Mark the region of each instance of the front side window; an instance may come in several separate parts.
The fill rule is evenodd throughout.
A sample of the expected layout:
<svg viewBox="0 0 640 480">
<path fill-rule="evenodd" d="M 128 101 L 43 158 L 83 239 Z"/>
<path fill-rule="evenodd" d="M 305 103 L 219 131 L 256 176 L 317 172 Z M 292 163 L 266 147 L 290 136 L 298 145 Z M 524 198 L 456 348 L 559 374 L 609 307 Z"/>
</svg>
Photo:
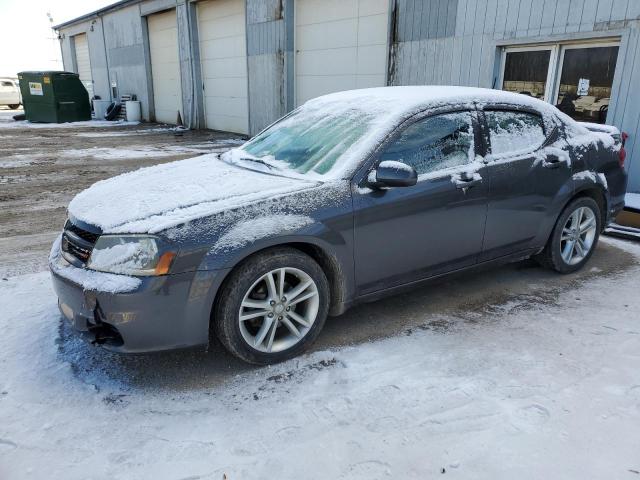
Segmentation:
<svg viewBox="0 0 640 480">
<path fill-rule="evenodd" d="M 423 119 L 406 128 L 400 136 L 392 144 L 387 147 L 382 155 L 382 160 L 392 160 L 399 161 L 413 167 L 419 175 L 466 164 L 473 161 L 473 154 L 474 138 L 471 112 L 455 112 L 457 113 L 442 114 Z"/>
<path fill-rule="evenodd" d="M 486 111 L 485 114 L 488 126 L 491 145 L 491 152 L 495 155 L 507 155 L 533 151 L 540 147 L 545 142 L 544 126 L 542 118 L 538 115 L 526 112 L 506 111 Z"/>
</svg>

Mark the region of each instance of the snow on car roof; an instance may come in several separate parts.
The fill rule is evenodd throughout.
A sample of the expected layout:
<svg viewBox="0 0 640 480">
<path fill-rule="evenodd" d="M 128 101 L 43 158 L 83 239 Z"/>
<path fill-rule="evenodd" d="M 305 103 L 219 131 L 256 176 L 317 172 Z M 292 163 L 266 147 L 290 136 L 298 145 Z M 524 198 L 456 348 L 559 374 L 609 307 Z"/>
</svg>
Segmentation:
<svg viewBox="0 0 640 480">
<path fill-rule="evenodd" d="M 533 107 L 540 110 L 547 110 L 550 105 L 545 102 L 529 96 L 500 90 L 473 87 L 451 86 L 391 86 L 343 91 L 329 94 L 307 101 L 303 106 L 322 106 L 333 103 L 354 103 L 360 110 L 375 113 L 395 113 L 400 112 L 411 113 L 417 109 L 421 109 L 440 104 L 470 104 L 474 102 L 485 103 L 507 103 Z"/>
<path fill-rule="evenodd" d="M 310 110 L 322 109 L 325 113 L 329 114 L 333 111 L 343 111 L 347 109 L 353 109 L 374 116 L 385 118 L 390 124 L 395 120 L 406 118 L 425 110 L 441 106 L 466 107 L 489 104 L 506 104 L 534 109 L 540 112 L 543 116 L 552 115 L 560 118 L 564 122 L 580 128 L 575 121 L 545 101 L 526 95 L 507 91 L 484 88 L 455 86 L 392 86 L 361 89 L 338 92 L 329 94 L 309 100 L 299 108 Z"/>
</svg>

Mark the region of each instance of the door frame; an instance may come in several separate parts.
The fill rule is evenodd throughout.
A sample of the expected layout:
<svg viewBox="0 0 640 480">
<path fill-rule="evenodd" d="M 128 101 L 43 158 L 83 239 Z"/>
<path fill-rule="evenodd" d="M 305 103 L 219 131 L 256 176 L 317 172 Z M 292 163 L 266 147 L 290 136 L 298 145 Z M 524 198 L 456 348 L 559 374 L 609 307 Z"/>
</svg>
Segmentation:
<svg viewBox="0 0 640 480">
<path fill-rule="evenodd" d="M 554 42 L 510 45 L 501 45 L 499 74 L 497 85 L 500 90 L 503 90 L 504 77 L 504 73 L 506 65 L 506 54 L 512 52 L 522 52 L 548 50 L 551 52 L 545 88 L 544 101 L 553 105 L 556 105 L 559 94 L 559 89 L 565 52 L 572 49 L 589 48 L 608 47 L 615 46 L 619 47 L 618 58 L 620 54 L 620 49 L 622 42 L 622 38 L 618 37 L 607 37 L 603 38 L 596 38 Z M 617 62 L 612 83 L 612 93 L 615 83 L 615 76 L 618 71 L 618 64 Z"/>
</svg>

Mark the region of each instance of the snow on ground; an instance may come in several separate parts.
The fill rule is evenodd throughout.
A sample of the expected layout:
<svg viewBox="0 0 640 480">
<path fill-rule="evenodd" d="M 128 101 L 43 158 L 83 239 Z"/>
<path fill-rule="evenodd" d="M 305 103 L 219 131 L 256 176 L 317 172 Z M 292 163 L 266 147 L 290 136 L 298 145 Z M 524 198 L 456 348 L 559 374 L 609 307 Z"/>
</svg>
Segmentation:
<svg viewBox="0 0 640 480">
<path fill-rule="evenodd" d="M 61 129 L 89 128 L 98 127 L 113 127 L 132 126 L 139 125 L 139 122 L 117 121 L 95 120 L 77 122 L 57 123 L 33 123 L 25 120 L 19 121 L 13 120 L 13 115 L 25 113 L 21 110 L 2 110 L 0 113 L 0 129 Z"/>
<path fill-rule="evenodd" d="M 78 137 L 90 138 L 113 137 L 127 136 L 146 135 L 154 133 L 176 132 L 180 131 L 184 131 L 184 127 L 165 126 L 167 127 L 162 127 L 132 130 L 111 132 L 110 131 L 96 132 L 80 132 L 73 134 Z"/>
<path fill-rule="evenodd" d="M 146 145 L 135 145 L 127 147 L 104 147 L 76 148 L 60 150 L 56 152 L 55 164 L 77 164 L 79 159 L 86 161 L 96 160 L 117 161 L 125 161 L 135 159 L 156 158 L 158 159 L 186 154 L 198 154 L 221 153 L 238 144 L 236 139 L 229 139 L 214 142 L 177 145 L 164 145 L 159 147 Z M 52 163 L 52 155 L 46 151 L 34 152 L 27 148 L 25 153 L 14 153 L 0 158 L 0 168 L 18 168 L 40 163 Z"/>
<path fill-rule="evenodd" d="M 640 210 L 640 193 L 627 193 L 625 196 L 625 206 L 627 206 L 635 209 Z"/>
<path fill-rule="evenodd" d="M 0 479 L 224 479 L 317 479 L 339 478 L 362 479 L 395 478 L 535 479 L 640 478 L 640 328 L 639 265 L 620 273 L 593 277 L 573 286 L 569 275 L 566 289 L 551 301 L 545 298 L 516 299 L 451 315 L 427 315 L 423 328 L 415 328 L 398 337 L 319 352 L 272 367 L 245 369 L 217 384 L 176 388 L 133 381 L 138 358 L 95 354 L 96 350 L 73 336 L 59 316 L 47 273 L 14 277 L 0 283 L 0 368 Z M 166 365 L 157 356 L 148 356 L 148 376 L 162 376 Z M 640 247 L 607 238 L 604 242 L 640 255 Z"/>
<path fill-rule="evenodd" d="M 96 147 L 85 149 L 75 149 L 65 150 L 60 153 L 67 158 L 87 158 L 87 157 L 104 160 L 120 160 L 134 158 L 156 158 L 166 156 L 173 156 L 184 153 L 208 153 L 212 149 L 201 148 L 195 148 L 189 145 L 176 145 L 174 146 L 163 146 L 159 147 L 149 146 L 137 146 L 130 148 L 122 148 L 118 147 L 112 148 L 104 148 Z"/>
</svg>

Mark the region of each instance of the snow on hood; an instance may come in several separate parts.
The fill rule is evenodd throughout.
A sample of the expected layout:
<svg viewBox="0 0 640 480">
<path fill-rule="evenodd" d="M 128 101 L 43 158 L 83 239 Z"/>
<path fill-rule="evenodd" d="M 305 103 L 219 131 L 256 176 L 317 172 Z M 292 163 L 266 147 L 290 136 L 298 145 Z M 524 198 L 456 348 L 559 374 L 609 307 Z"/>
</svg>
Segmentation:
<svg viewBox="0 0 640 480">
<path fill-rule="evenodd" d="M 185 222 L 254 201 L 302 189 L 315 184 L 301 179 L 286 178 L 245 169 L 222 162 L 214 153 L 194 158 L 141 169 L 98 182 L 77 195 L 68 206 L 69 213 L 73 218 L 100 228 L 103 233 L 156 233 Z"/>
</svg>

